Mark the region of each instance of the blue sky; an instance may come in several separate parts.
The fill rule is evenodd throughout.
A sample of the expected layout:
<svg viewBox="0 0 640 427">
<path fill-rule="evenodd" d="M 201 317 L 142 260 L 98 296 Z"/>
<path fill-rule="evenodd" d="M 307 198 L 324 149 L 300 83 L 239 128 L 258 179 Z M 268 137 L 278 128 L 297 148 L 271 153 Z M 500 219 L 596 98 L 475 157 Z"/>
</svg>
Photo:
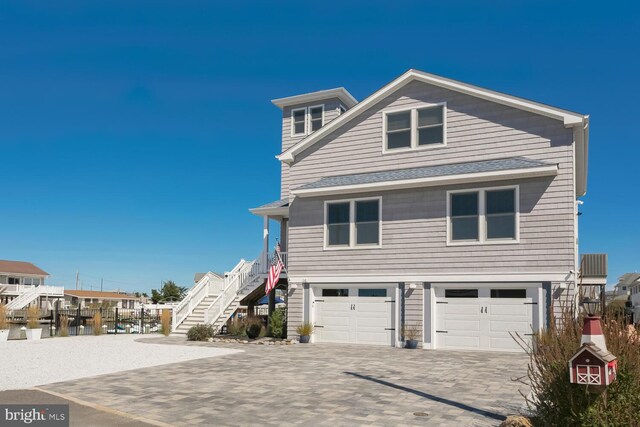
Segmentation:
<svg viewBox="0 0 640 427">
<path fill-rule="evenodd" d="M 0 187 L 5 203 L 0 212 L 1 258 L 32 261 L 53 275 L 49 283 L 72 286 L 77 270 L 86 290 L 104 278 L 104 288 L 148 291 L 168 278 L 190 286 L 194 271 L 230 270 L 241 257 L 252 258 L 261 250 L 261 220 L 246 210 L 279 197 L 279 179 L 280 113 L 270 99 L 343 85 L 360 100 L 411 67 L 591 115 L 589 187 L 580 219 L 580 251 L 609 253 L 610 282 L 625 271 L 639 270 L 640 140 L 636 126 L 640 93 L 637 78 L 640 61 L 640 13 L 636 2 L 623 3 L 553 2 L 379 2 L 326 4 L 321 2 L 170 2 L 166 1 L 38 2 L 6 0 L 0 3 L 0 157 L 4 164 Z"/>
</svg>

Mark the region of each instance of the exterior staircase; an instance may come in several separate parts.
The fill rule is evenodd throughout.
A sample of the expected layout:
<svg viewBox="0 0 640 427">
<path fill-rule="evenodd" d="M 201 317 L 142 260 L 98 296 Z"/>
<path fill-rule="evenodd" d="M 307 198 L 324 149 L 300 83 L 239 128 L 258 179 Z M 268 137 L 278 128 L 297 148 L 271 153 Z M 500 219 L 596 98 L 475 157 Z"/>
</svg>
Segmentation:
<svg viewBox="0 0 640 427">
<path fill-rule="evenodd" d="M 25 286 L 25 291 L 15 298 L 7 303 L 6 308 L 8 310 L 19 310 L 26 307 L 41 296 L 51 296 L 64 297 L 64 287 L 40 285 L 42 286 Z"/>
<path fill-rule="evenodd" d="M 215 332 L 219 332 L 240 305 L 240 301 L 248 295 L 258 287 L 264 284 L 268 274 L 268 267 L 276 255 L 263 252 L 256 260 L 249 262 L 241 260 L 232 271 L 225 274 L 224 280 L 214 281 L 205 276 L 193 287 L 189 291 L 185 297 L 173 311 L 173 335 L 185 335 L 190 328 L 198 324 L 213 325 Z M 284 260 L 283 253 L 279 257 Z"/>
</svg>

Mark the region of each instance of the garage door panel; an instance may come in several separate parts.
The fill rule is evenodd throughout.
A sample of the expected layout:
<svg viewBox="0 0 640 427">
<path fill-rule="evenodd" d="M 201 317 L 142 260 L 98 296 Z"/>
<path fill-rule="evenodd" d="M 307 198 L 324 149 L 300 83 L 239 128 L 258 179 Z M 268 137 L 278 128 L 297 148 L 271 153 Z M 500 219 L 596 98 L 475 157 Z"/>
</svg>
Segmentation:
<svg viewBox="0 0 640 427">
<path fill-rule="evenodd" d="M 450 333 L 456 331 L 480 331 L 480 320 L 463 320 L 449 319 L 445 319 L 444 324 L 444 329 Z"/>
<path fill-rule="evenodd" d="M 436 347 L 447 348 L 498 350 L 520 350 L 519 346 L 509 333 L 517 333 L 527 341 L 532 330 L 533 316 L 533 299 L 530 295 L 536 295 L 536 290 L 527 290 L 528 298 L 504 298 L 505 292 L 494 292 L 487 288 L 478 287 L 478 298 L 452 297 L 446 298 L 447 294 L 456 295 L 452 292 L 447 292 L 445 288 L 436 289 L 436 322 Z M 471 285 L 468 289 L 474 289 Z M 524 296 L 525 292 L 519 292 Z"/>
</svg>

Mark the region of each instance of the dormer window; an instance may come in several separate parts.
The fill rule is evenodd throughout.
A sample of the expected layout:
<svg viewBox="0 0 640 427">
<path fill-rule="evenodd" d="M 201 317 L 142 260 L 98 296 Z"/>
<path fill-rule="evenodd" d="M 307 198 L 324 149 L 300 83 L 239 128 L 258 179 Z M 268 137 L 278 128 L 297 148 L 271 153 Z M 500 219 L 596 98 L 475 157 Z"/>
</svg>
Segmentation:
<svg viewBox="0 0 640 427">
<path fill-rule="evenodd" d="M 439 104 L 430 106 L 414 108 L 399 111 L 383 112 L 384 128 L 384 141 L 383 152 L 407 151 L 408 150 L 428 148 L 442 146 L 446 144 L 445 137 L 445 104 Z"/>
<path fill-rule="evenodd" d="M 317 106 L 313 106 L 296 109 L 291 110 L 291 136 L 305 136 L 320 129 L 324 124 L 324 105 L 319 105 Z"/>
</svg>

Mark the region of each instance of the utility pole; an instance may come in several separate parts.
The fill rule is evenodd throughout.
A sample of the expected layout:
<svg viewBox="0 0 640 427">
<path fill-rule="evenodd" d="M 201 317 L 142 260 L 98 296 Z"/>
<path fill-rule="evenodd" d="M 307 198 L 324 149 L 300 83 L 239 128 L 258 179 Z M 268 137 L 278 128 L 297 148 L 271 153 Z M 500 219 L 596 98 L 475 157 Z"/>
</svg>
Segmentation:
<svg viewBox="0 0 640 427">
<path fill-rule="evenodd" d="M 76 278 L 75 289 L 78 290 L 79 275 L 79 271 L 77 271 L 76 274 Z"/>
<path fill-rule="evenodd" d="M 100 288 L 100 292 L 104 291 L 103 290 L 103 280 L 101 277 Z"/>
</svg>

